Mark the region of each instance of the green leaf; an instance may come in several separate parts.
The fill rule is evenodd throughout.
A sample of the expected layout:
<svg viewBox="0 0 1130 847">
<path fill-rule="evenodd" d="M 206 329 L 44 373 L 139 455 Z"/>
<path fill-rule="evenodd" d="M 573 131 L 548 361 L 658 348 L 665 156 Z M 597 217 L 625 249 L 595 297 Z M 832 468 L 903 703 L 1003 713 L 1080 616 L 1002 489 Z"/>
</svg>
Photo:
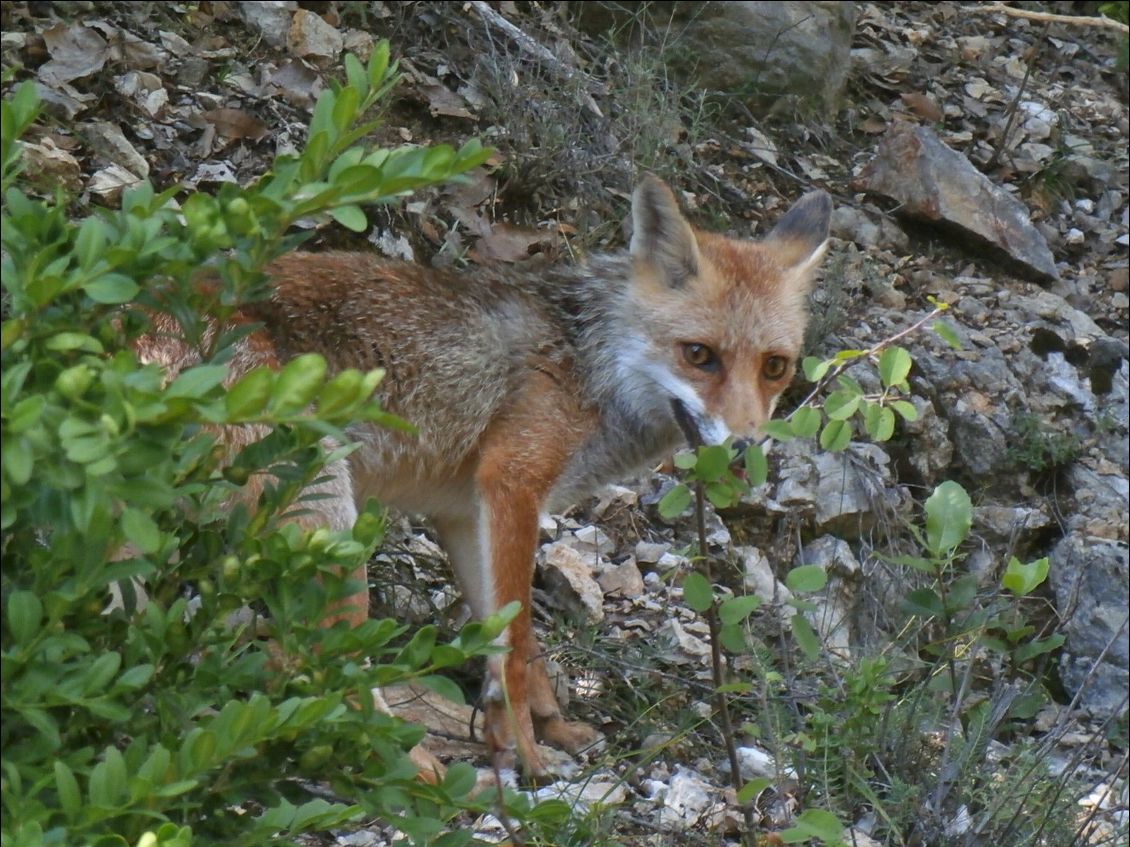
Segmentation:
<svg viewBox="0 0 1130 847">
<path fill-rule="evenodd" d="M 326 370 L 326 361 L 319 354 L 303 354 L 290 361 L 279 374 L 273 392 L 271 404 L 272 410 L 280 414 L 290 414 L 302 409 L 310 403 L 322 385 Z"/>
<path fill-rule="evenodd" d="M 940 319 L 934 322 L 933 327 L 934 331 L 954 350 L 962 350 L 962 345 L 960 339 L 955 329 L 945 320 Z"/>
<path fill-rule="evenodd" d="M 884 442 L 890 439 L 894 433 L 896 420 L 894 412 L 889 408 L 876 406 L 877 410 L 876 418 L 873 429 L 869 429 L 868 433 L 873 440 L 879 442 Z"/>
<path fill-rule="evenodd" d="M 83 286 L 83 291 L 93 300 L 98 303 L 112 305 L 124 304 L 132 300 L 141 289 L 133 279 L 118 273 L 108 273 Z"/>
<path fill-rule="evenodd" d="M 1019 646 L 1015 651 L 1014 658 L 1016 662 L 1022 663 L 1045 653 L 1059 649 L 1065 641 L 1065 635 L 1057 633 L 1045 639 L 1038 639 Z"/>
<path fill-rule="evenodd" d="M 465 700 L 464 692 L 457 683 L 448 677 L 436 674 L 420 677 L 415 681 L 448 700 L 457 704 L 463 704 Z M 439 647 L 446 647 L 446 645 L 439 645 Z"/>
<path fill-rule="evenodd" d="M 68 818 L 75 819 L 82 809 L 82 798 L 80 788 L 71 769 L 63 762 L 57 759 L 53 763 L 56 787 L 61 808 Z"/>
<path fill-rule="evenodd" d="M 768 473 L 768 467 L 766 458 L 759 444 L 750 444 L 746 449 L 744 459 L 744 466 L 748 484 L 752 487 L 762 485 L 767 481 Z"/>
<path fill-rule="evenodd" d="M 737 793 L 737 801 L 739 805 L 744 805 L 751 802 L 767 788 L 773 784 L 773 780 L 768 777 L 757 777 L 745 783 Z"/>
<path fill-rule="evenodd" d="M 736 624 L 742 621 L 758 608 L 761 602 L 756 595 L 746 595 L 728 598 L 719 605 L 719 618 L 724 625 Z"/>
<path fill-rule="evenodd" d="M 827 583 L 827 575 L 825 569 L 819 565 L 803 565 L 791 569 L 786 576 L 786 585 L 793 593 L 811 593 L 822 590 Z"/>
<path fill-rule="evenodd" d="M 181 372 L 165 391 L 165 398 L 172 398 L 201 399 L 218 386 L 222 384 L 228 373 L 228 368 L 223 365 L 200 365 Z"/>
<path fill-rule="evenodd" d="M 683 585 L 684 599 L 687 605 L 696 612 L 702 613 L 710 609 L 714 602 L 714 594 L 710 582 L 700 572 L 692 571 L 685 577 Z"/>
<path fill-rule="evenodd" d="M 809 356 L 802 359 L 802 368 L 806 378 L 813 383 L 818 382 L 828 371 L 834 363 L 828 360 L 823 360 Z"/>
<path fill-rule="evenodd" d="M 256 416 L 263 411 L 270 399 L 275 379 L 275 373 L 267 367 L 257 367 L 245 374 L 225 394 L 225 404 L 229 420 L 235 422 Z"/>
<path fill-rule="evenodd" d="M 808 809 L 801 813 L 794 821 L 794 826 L 787 829 L 780 833 L 781 840 L 788 844 L 805 842 L 815 838 L 828 845 L 838 845 L 842 843 L 844 827 L 834 814 L 825 810 L 817 809 Z"/>
<path fill-rule="evenodd" d="M 927 550 L 936 557 L 944 557 L 950 555 L 954 549 L 964 541 L 970 529 L 972 517 L 972 506 L 969 496 L 958 483 L 948 480 L 937 486 L 925 504 Z"/>
<path fill-rule="evenodd" d="M 819 409 L 809 406 L 802 406 L 795 411 L 790 419 L 790 436 L 801 438 L 806 438 L 815 436 L 819 430 L 823 418 Z"/>
<path fill-rule="evenodd" d="M 140 510 L 132 507 L 128 507 L 123 510 L 121 518 L 123 532 L 126 540 L 133 544 L 141 553 L 150 554 L 157 552 L 161 545 L 161 532 L 155 521 L 148 515 Z"/>
<path fill-rule="evenodd" d="M 761 431 L 763 435 L 783 443 L 793 440 L 794 436 L 792 425 L 790 420 L 783 420 L 778 419 L 765 422 L 761 427 Z"/>
<path fill-rule="evenodd" d="M 832 421 L 844 421 L 851 417 L 859 407 L 862 397 L 860 393 L 841 389 L 833 392 L 829 395 L 824 404 L 825 413 Z"/>
<path fill-rule="evenodd" d="M 821 650 L 821 641 L 805 617 L 799 613 L 790 617 L 790 627 L 798 647 L 807 659 L 814 661 L 819 657 Z"/>
<path fill-rule="evenodd" d="M 1002 586 L 1018 596 L 1027 596 L 1046 580 L 1049 570 L 1049 559 L 1045 557 L 1023 565 L 1014 555 L 1008 563 L 1006 571 L 1002 578 Z"/>
<path fill-rule="evenodd" d="M 905 597 L 904 608 L 912 614 L 928 618 L 945 618 L 945 607 L 939 595 L 932 588 L 922 588 L 911 592 Z"/>
<path fill-rule="evenodd" d="M 658 505 L 659 514 L 665 519 L 670 520 L 682 514 L 689 506 L 691 502 L 691 492 L 686 484 L 680 483 L 670 489 L 661 499 Z"/>
<path fill-rule="evenodd" d="M 906 422 L 915 422 L 918 418 L 918 412 L 916 407 L 910 402 L 903 400 L 892 400 L 889 404 Z"/>
<path fill-rule="evenodd" d="M 724 445 L 711 445 L 697 448 L 697 460 L 695 464 L 695 476 L 705 482 L 713 482 L 719 480 L 726 472 L 731 462 L 731 451 Z"/>
<path fill-rule="evenodd" d="M 909 374 L 912 364 L 911 356 L 905 349 L 895 346 L 885 348 L 879 358 L 879 373 L 882 384 L 886 387 L 896 387 L 904 384 Z"/>
<path fill-rule="evenodd" d="M 443 781 L 443 790 L 451 796 L 460 797 L 466 795 L 475 787 L 477 780 L 476 770 L 472 765 L 466 762 L 454 762 L 448 768 L 447 773 Z"/>
<path fill-rule="evenodd" d="M 329 214 L 334 220 L 351 231 L 359 233 L 364 232 L 368 226 L 368 220 L 363 210 L 358 205 L 346 205 L 330 209 Z"/>
<path fill-rule="evenodd" d="M 43 614 L 43 606 L 37 595 L 29 591 L 13 591 L 8 600 L 6 622 L 14 640 L 19 645 L 25 645 L 31 642 L 39 630 Z"/>
<path fill-rule="evenodd" d="M 830 452 L 839 452 L 845 449 L 850 444 L 852 431 L 850 422 L 841 420 L 830 420 L 821 433 L 819 442 L 822 448 Z"/>
</svg>

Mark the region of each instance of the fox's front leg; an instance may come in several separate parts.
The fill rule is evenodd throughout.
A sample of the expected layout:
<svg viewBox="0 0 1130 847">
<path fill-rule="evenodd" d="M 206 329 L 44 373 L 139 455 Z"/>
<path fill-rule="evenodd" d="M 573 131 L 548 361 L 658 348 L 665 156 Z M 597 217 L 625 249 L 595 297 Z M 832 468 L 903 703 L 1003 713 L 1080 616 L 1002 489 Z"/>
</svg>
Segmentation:
<svg viewBox="0 0 1130 847">
<path fill-rule="evenodd" d="M 486 548 L 490 583 L 486 591 L 495 610 L 515 601 L 521 602 L 521 609 L 502 636 L 509 652 L 488 658 L 487 683 L 484 698 L 486 705 L 486 740 L 492 751 L 503 756 L 503 765 L 510 765 L 510 751 L 515 748 L 526 774 L 537 779 L 547 772 L 537 751 L 529 702 L 528 663 L 536 648 L 532 627 L 530 603 L 534 556 L 537 538 L 538 501 L 514 485 L 503 465 L 484 465 L 479 474 L 480 518 L 480 543 Z"/>
<path fill-rule="evenodd" d="M 547 773 L 537 751 L 531 701 L 539 718 L 561 718 L 551 691 L 540 659 L 531 667 L 539 652 L 531 623 L 530 601 L 539 512 L 572 453 L 592 424 L 591 413 L 580 408 L 570 373 L 550 362 L 529 371 L 528 380 L 505 415 L 493 422 L 483 437 L 474 483 L 477 504 L 476 537 L 479 554 L 479 574 L 461 573 L 467 594 L 480 602 L 476 614 L 489 614 L 516 600 L 522 607 L 503 635 L 510 652 L 489 658 L 486 698 L 487 737 L 494 751 L 504 754 L 515 746 L 527 775 L 536 778 Z"/>
</svg>

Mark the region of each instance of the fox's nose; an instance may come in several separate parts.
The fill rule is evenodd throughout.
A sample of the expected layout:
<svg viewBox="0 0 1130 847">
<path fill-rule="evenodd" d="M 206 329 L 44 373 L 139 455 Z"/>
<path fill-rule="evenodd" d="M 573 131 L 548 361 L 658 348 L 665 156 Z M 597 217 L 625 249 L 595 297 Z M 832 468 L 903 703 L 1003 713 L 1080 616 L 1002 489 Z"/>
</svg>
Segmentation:
<svg viewBox="0 0 1130 847">
<path fill-rule="evenodd" d="M 751 438 L 740 438 L 733 441 L 732 445 L 738 452 L 739 456 L 743 455 L 746 450 L 753 442 Z"/>
</svg>

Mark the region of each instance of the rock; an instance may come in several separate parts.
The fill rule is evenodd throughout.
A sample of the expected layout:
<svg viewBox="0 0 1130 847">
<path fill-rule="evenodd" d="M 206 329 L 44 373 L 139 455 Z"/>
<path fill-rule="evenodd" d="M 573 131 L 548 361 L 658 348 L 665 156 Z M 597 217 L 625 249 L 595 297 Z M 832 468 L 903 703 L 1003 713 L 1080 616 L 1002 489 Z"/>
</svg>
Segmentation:
<svg viewBox="0 0 1130 847">
<path fill-rule="evenodd" d="M 805 545 L 798 555 L 798 565 L 817 565 L 823 568 L 828 577 L 828 582 L 822 590 L 815 594 L 806 594 L 804 599 L 814 606 L 803 613 L 820 637 L 826 651 L 837 658 L 844 659 L 850 658 L 853 635 L 850 623 L 861 569 L 860 565 L 848 544 L 843 540 L 830 536 L 823 536 Z"/>
<path fill-rule="evenodd" d="M 578 542 L 577 549 L 583 552 L 590 551 L 599 555 L 608 555 L 616 550 L 616 545 L 604 531 L 593 525 L 587 525 L 579 528 L 573 533 Z"/>
<path fill-rule="evenodd" d="M 589 622 L 600 622 L 604 618 L 603 601 L 603 591 L 592 574 L 591 556 L 585 556 L 564 542 L 555 542 L 544 547 L 545 563 L 544 573 L 547 585 L 553 597 L 574 612 L 580 612 Z"/>
<path fill-rule="evenodd" d="M 905 252 L 909 245 L 909 238 L 898 226 L 885 215 L 870 215 L 862 209 L 846 205 L 840 205 L 832 212 L 830 231 L 833 236 L 845 240 L 850 240 L 862 247 L 875 247 Z M 893 303 L 891 307 L 898 308 Z"/>
<path fill-rule="evenodd" d="M 300 8 L 295 12 L 287 34 L 287 47 L 289 52 L 296 57 L 328 61 L 336 58 L 343 48 L 343 37 L 339 31 L 325 22 L 317 13 Z"/>
<path fill-rule="evenodd" d="M 533 792 L 534 798 L 538 801 L 553 799 L 563 800 L 571 806 L 576 807 L 579 813 L 583 813 L 591 806 L 611 806 L 623 804 L 627 797 L 627 790 L 622 779 L 617 779 L 614 774 L 606 773 L 604 779 L 596 778 L 587 778 L 581 783 L 559 781 L 540 788 Z"/>
<path fill-rule="evenodd" d="M 653 786 L 655 791 L 653 798 L 662 800 L 663 806 L 659 816 L 660 826 L 666 829 L 688 829 L 694 826 L 714 804 L 716 800 L 717 789 L 695 772 L 680 765 L 666 785 Z"/>
<path fill-rule="evenodd" d="M 898 203 L 900 215 L 955 229 L 994 250 L 999 256 L 1015 265 L 1027 275 L 1039 281 L 1059 280 L 1054 259 L 1043 236 L 1031 222 L 1027 209 L 1016 199 L 988 179 L 963 155 L 946 146 L 930 128 L 899 123 L 892 126 L 882 141 L 875 157 L 864 169 L 860 182 L 863 189 L 887 197 Z"/>
<path fill-rule="evenodd" d="M 777 579 L 767 558 L 757 547 L 736 547 L 735 552 L 741 557 L 743 573 L 743 586 L 751 593 L 767 602 L 786 603 L 792 596 L 791 591 Z"/>
<path fill-rule="evenodd" d="M 704 659 L 708 659 L 711 653 L 710 645 L 704 640 L 687 632 L 681 624 L 674 618 L 667 618 L 657 633 L 659 637 L 677 648 L 681 652 L 669 655 L 668 659 L 676 664 L 686 664 L 693 661 L 697 665 Z"/>
<path fill-rule="evenodd" d="M 813 452 L 811 446 L 799 440 L 779 446 L 783 455 L 777 487 L 772 497 L 782 509 L 800 508 L 811 513 L 815 531 L 819 533 L 834 533 L 845 538 L 856 538 L 876 527 L 879 515 L 902 511 L 910 501 L 907 493 L 892 480 L 887 453 L 875 444 L 856 442 L 840 453 Z"/>
<path fill-rule="evenodd" d="M 640 541 L 635 546 L 634 554 L 637 561 L 642 563 L 655 564 L 667 553 L 670 548 L 669 544 Z"/>
<path fill-rule="evenodd" d="M 776 106 L 832 116 L 838 107 L 851 63 L 851 45 L 856 19 L 855 4 L 830 2 L 746 2 L 680 2 L 657 4 L 637 2 L 571 4 L 578 11 L 580 24 L 590 32 L 603 35 L 610 31 L 631 38 L 636 16 L 643 15 L 652 20 L 641 28 L 646 32 L 678 33 L 679 42 L 674 67 L 705 88 L 739 96 L 764 113 Z"/>
<path fill-rule="evenodd" d="M 629 559 L 621 564 L 613 567 L 601 574 L 597 579 L 600 586 L 605 595 L 629 599 L 633 599 L 642 595 L 646 590 L 643 578 L 638 567 L 634 561 Z"/>
<path fill-rule="evenodd" d="M 905 458 L 918 474 L 924 483 L 929 484 L 935 482 L 949 467 L 953 459 L 954 448 L 949 438 L 946 423 L 938 415 L 933 404 L 930 400 L 917 396 L 912 396 L 910 400 L 919 415 L 915 421 L 901 423 L 904 432 L 913 438 L 913 443 Z"/>
<path fill-rule="evenodd" d="M 1130 641 L 1127 636 L 1127 597 L 1130 590 L 1130 558 L 1126 542 L 1091 537 L 1079 532 L 1072 532 L 1063 538 L 1051 551 L 1049 577 L 1066 638 L 1060 663 L 1061 677 L 1066 688 L 1088 710 L 1100 717 L 1109 717 L 1117 708 L 1125 708 L 1125 693 L 1130 685 Z"/>
<path fill-rule="evenodd" d="M 990 505 L 975 506 L 973 517 L 973 530 L 991 543 L 1010 544 L 1016 539 L 1051 525 L 1051 518 L 1041 509 L 1024 506 L 1012 506 Z"/>
<path fill-rule="evenodd" d="M 738 746 L 736 750 L 741 778 L 749 780 L 759 777 L 769 777 L 775 779 L 782 776 L 790 778 L 795 776 L 795 771 L 790 767 L 780 768 L 771 754 L 759 748 Z M 719 766 L 721 770 L 728 771 L 728 762 Z"/>
<path fill-rule="evenodd" d="M 265 41 L 272 46 L 278 48 L 286 44 L 288 31 L 290 27 L 292 14 L 299 6 L 294 0 L 262 0 L 258 2 L 246 2 L 237 4 L 235 10 L 245 23 L 260 33 Z"/>
</svg>

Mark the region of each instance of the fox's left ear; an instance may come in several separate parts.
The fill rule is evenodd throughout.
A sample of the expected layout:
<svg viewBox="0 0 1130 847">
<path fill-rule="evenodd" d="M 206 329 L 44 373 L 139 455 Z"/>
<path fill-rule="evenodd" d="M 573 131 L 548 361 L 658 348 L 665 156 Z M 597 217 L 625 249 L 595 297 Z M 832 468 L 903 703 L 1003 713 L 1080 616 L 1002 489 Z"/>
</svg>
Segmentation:
<svg viewBox="0 0 1130 847">
<path fill-rule="evenodd" d="M 792 268 L 801 276 L 806 276 L 818 263 L 826 250 L 832 209 L 831 197 L 825 191 L 814 191 L 805 195 L 793 205 L 765 239 L 765 243 L 772 246 L 783 266 Z"/>
<path fill-rule="evenodd" d="M 694 233 L 682 214 L 671 190 L 656 177 L 648 174 L 642 178 L 633 195 L 632 208 L 633 231 L 630 244 L 631 255 L 636 259 L 650 263 L 670 287 L 678 288 L 698 273 L 700 258 Z"/>
</svg>

